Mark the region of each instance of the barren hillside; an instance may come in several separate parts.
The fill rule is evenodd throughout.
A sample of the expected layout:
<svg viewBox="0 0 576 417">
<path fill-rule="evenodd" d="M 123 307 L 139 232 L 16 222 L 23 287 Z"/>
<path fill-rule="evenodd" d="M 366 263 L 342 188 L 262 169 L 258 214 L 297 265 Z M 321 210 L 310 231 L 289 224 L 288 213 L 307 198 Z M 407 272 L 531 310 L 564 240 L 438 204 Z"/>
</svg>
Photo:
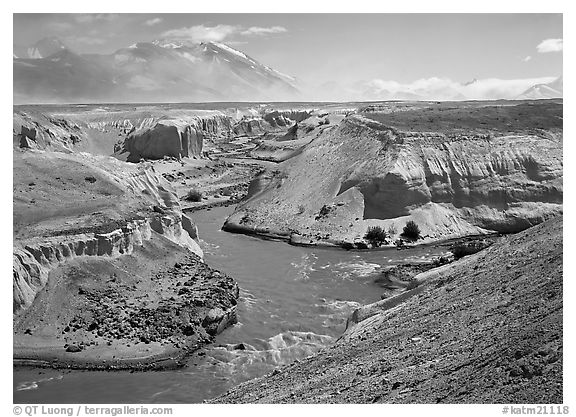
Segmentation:
<svg viewBox="0 0 576 417">
<path fill-rule="evenodd" d="M 451 264 L 426 282 L 422 291 L 398 306 L 382 311 L 350 328 L 335 344 L 316 355 L 239 386 L 214 401 L 222 403 L 544 403 L 562 403 L 563 357 L 562 307 L 563 303 L 562 279 L 563 267 L 562 220 L 560 216 L 504 240 L 481 252 Z"/>
</svg>

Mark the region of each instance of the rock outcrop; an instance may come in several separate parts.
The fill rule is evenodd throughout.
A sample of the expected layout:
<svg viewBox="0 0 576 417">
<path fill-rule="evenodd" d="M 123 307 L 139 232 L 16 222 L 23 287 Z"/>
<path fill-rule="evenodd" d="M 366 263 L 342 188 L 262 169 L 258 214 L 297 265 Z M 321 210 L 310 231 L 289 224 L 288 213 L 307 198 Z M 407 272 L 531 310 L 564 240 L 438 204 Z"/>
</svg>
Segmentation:
<svg viewBox="0 0 576 417">
<path fill-rule="evenodd" d="M 391 241 L 397 239 L 408 219 L 418 224 L 426 241 L 491 231 L 517 232 L 562 212 L 562 130 L 557 128 L 507 132 L 486 132 L 471 128 L 465 132 L 454 132 L 440 128 L 435 132 L 407 131 L 398 129 L 358 115 L 353 115 L 344 119 L 337 128 L 325 131 L 308 145 L 296 156 L 281 164 L 276 172 L 266 174 L 255 180 L 259 183 L 258 192 L 251 193 L 226 222 L 225 228 L 250 233 L 266 231 L 302 244 L 340 244 L 362 239 L 368 227 L 378 225 L 389 231 Z M 478 110 L 480 122 L 490 126 L 491 116 L 489 108 Z M 552 109 L 552 117 L 561 117 L 562 105 Z"/>
<path fill-rule="evenodd" d="M 195 239 L 197 235 L 196 228 L 187 216 L 163 215 L 140 220 L 128 221 L 125 226 L 107 233 L 99 233 L 57 236 L 48 238 L 38 238 L 15 242 L 13 253 L 13 312 L 16 313 L 30 306 L 38 293 L 47 284 L 49 272 L 54 268 L 77 257 L 95 256 L 115 257 L 132 254 L 135 246 L 143 246 L 145 242 L 151 239 L 155 232 L 160 235 L 202 257 L 202 251 Z M 183 229 L 185 223 L 188 230 Z"/>
<path fill-rule="evenodd" d="M 135 247 L 132 255 L 113 257 L 80 257 L 51 269 L 49 276 L 49 291 L 42 291 L 31 306 L 16 316 L 14 323 L 14 363 L 55 368 L 97 369 L 163 369 L 184 366 L 186 356 L 203 345 L 212 341 L 214 336 L 236 321 L 236 306 L 239 293 L 238 286 L 232 278 L 209 267 L 197 257 L 165 239 L 158 237 L 146 242 L 142 247 Z"/>
<path fill-rule="evenodd" d="M 72 121 L 61 118 L 53 117 L 37 112 L 33 112 L 15 111 L 13 117 L 13 145 L 15 148 L 30 149 L 51 149 L 69 152 L 78 144 L 85 139 L 85 135 L 80 126 Z"/>
<path fill-rule="evenodd" d="M 137 162 L 141 159 L 161 159 L 165 157 L 173 157 L 177 158 L 188 157 L 201 157 L 205 140 L 215 140 L 221 137 L 230 137 L 232 129 L 232 119 L 226 115 L 221 114 L 203 117 L 192 117 L 177 119 L 168 119 L 160 120 L 152 126 L 145 126 L 131 132 L 121 144 L 114 150 L 118 153 L 128 153 L 128 162 Z"/>
<path fill-rule="evenodd" d="M 269 123 L 273 128 L 280 127 L 287 127 L 291 125 L 295 122 L 300 122 L 306 119 L 311 116 L 314 110 L 294 110 L 291 109 L 287 110 L 274 110 L 268 111 L 263 114 L 263 119 Z"/>
<path fill-rule="evenodd" d="M 13 262 L 13 311 L 18 312 L 30 306 L 36 296 L 46 285 L 50 271 L 62 264 L 77 258 L 102 256 L 111 258 L 131 254 L 135 247 L 140 247 L 154 236 L 162 236 L 202 258 L 203 253 L 199 246 L 196 226 L 188 216 L 182 214 L 178 198 L 167 181 L 157 175 L 151 167 L 129 165 L 109 157 L 98 157 L 86 154 L 65 154 L 57 152 L 36 151 L 19 155 L 15 160 L 15 193 L 14 216 L 15 230 Z M 69 189 L 64 182 L 54 186 L 54 178 L 45 174 L 52 171 L 68 178 Z M 77 184 L 72 183 L 72 178 L 78 176 Z M 29 178 L 35 178 L 35 182 L 29 182 Z M 30 197 L 32 203 L 25 203 Z M 93 208 L 100 209 L 94 213 Z"/>
<path fill-rule="evenodd" d="M 166 156 L 179 158 L 184 157 L 197 157 L 201 156 L 203 143 L 203 136 L 185 122 L 172 120 L 168 120 L 159 122 L 151 128 L 135 131 L 128 136 L 124 142 L 124 151 L 129 153 L 128 162 L 138 162 L 141 158 L 152 159 L 161 159 Z"/>
</svg>

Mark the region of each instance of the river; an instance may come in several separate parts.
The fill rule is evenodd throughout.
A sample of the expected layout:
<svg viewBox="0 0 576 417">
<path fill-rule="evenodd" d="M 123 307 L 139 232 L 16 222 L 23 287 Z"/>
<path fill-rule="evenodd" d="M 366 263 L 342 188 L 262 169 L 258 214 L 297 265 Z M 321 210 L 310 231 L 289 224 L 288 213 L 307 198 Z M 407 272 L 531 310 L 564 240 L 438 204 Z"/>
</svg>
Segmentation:
<svg viewBox="0 0 576 417">
<path fill-rule="evenodd" d="M 262 240 L 254 237 L 227 233 L 219 229 L 233 208 L 221 207 L 192 213 L 198 227 L 206 262 L 213 267 L 234 277 L 241 288 L 238 309 L 239 322 L 216 337 L 215 343 L 193 354 L 185 368 L 170 371 L 132 372 L 77 371 L 23 368 L 14 368 L 14 403 L 197 403 L 221 394 L 240 382 L 266 374 L 276 367 L 313 354 L 334 341 L 345 329 L 346 318 L 359 305 L 379 300 L 383 290 L 373 283 L 374 271 L 381 266 L 420 260 L 443 254 L 445 249 L 426 247 L 408 250 L 346 251 L 338 249 L 294 247 L 283 242 Z"/>
</svg>

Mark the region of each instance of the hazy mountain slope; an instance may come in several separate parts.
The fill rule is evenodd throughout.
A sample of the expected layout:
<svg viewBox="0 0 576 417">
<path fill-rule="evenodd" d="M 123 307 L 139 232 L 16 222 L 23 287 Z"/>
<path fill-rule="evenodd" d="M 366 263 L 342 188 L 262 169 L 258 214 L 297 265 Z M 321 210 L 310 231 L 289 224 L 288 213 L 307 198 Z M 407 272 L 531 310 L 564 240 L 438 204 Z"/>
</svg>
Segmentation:
<svg viewBox="0 0 576 417">
<path fill-rule="evenodd" d="M 243 53 L 223 44 L 210 42 L 197 44 L 168 41 L 164 40 L 150 43 L 138 43 L 108 55 L 91 54 L 79 55 L 63 48 L 46 57 L 44 51 L 58 49 L 58 45 L 50 43 L 34 52 L 35 59 L 14 58 L 14 97 L 16 102 L 40 102 L 151 101 L 168 102 L 181 101 L 264 100 L 293 98 L 299 94 L 294 79 L 255 61 Z"/>
<path fill-rule="evenodd" d="M 537 84 L 531 87 L 522 93 L 517 99 L 542 99 L 559 98 L 563 97 L 563 77 L 561 76 L 552 82 L 545 84 Z"/>
<path fill-rule="evenodd" d="M 45 58 L 50 56 L 65 49 L 70 49 L 59 39 L 55 37 L 47 37 L 38 41 L 34 44 L 29 46 L 15 45 L 13 47 L 13 54 L 15 58 L 20 58 L 27 59 L 25 58 L 36 59 Z"/>
<path fill-rule="evenodd" d="M 115 94 L 114 74 L 110 70 L 66 49 L 62 50 L 46 58 L 36 59 L 14 59 L 13 64 L 14 102 L 35 102 L 100 101 L 106 100 Z"/>
</svg>

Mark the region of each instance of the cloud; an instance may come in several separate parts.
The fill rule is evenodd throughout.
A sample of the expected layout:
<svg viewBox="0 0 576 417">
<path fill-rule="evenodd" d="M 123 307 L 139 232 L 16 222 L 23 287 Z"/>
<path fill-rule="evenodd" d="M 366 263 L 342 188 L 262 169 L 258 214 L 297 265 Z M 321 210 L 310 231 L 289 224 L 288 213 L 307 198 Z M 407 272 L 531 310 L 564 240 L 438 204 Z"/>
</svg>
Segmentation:
<svg viewBox="0 0 576 417">
<path fill-rule="evenodd" d="M 525 56 L 527 57 L 523 58 L 523 61 L 526 62 L 530 61 L 532 58 L 531 56 Z"/>
<path fill-rule="evenodd" d="M 554 77 L 540 77 L 538 78 L 514 79 L 505 80 L 494 78 L 484 79 L 468 86 L 461 92 L 467 97 L 474 99 L 508 99 L 515 98 L 529 88 L 537 84 L 543 84 L 551 82 L 556 78 Z"/>
<path fill-rule="evenodd" d="M 73 26 L 71 23 L 65 22 L 54 21 L 48 23 L 47 26 L 49 29 L 58 32 L 64 32 L 69 30 L 73 28 Z"/>
<path fill-rule="evenodd" d="M 102 45 L 106 43 L 107 42 L 103 39 L 92 36 L 89 37 L 85 36 L 79 36 L 75 37 L 68 37 L 64 38 L 64 39 L 67 44 L 76 45 L 91 45 L 89 46 L 96 45 Z"/>
<path fill-rule="evenodd" d="M 73 16 L 74 20 L 78 23 L 84 23 L 82 24 L 92 23 L 100 21 L 105 21 L 110 22 L 117 19 L 119 17 L 117 14 L 103 13 L 97 14 L 74 14 Z"/>
<path fill-rule="evenodd" d="M 158 24 L 162 22 L 164 20 L 161 18 L 156 17 L 156 18 L 149 19 L 144 22 L 146 26 L 153 26 Z"/>
<path fill-rule="evenodd" d="M 161 36 L 168 38 L 183 39 L 197 41 L 221 41 L 234 34 L 238 33 L 240 27 L 228 25 L 220 25 L 209 27 L 202 24 L 202 25 L 193 26 L 188 28 L 182 28 L 165 31 Z"/>
<path fill-rule="evenodd" d="M 254 26 L 244 30 L 239 34 L 246 36 L 257 35 L 261 35 L 281 33 L 287 32 L 287 29 L 281 26 L 265 27 L 256 27 Z"/>
<path fill-rule="evenodd" d="M 563 39 L 546 39 L 541 42 L 537 47 L 538 52 L 541 53 L 558 52 L 563 51 Z"/>
<path fill-rule="evenodd" d="M 233 37 L 242 36 L 260 36 L 287 32 L 286 28 L 280 26 L 264 27 L 257 27 L 255 26 L 247 28 L 236 25 L 227 25 L 221 24 L 214 26 L 206 26 L 200 25 L 169 30 L 162 33 L 162 37 L 184 40 L 189 40 L 198 42 L 207 41 L 212 41 L 219 42 Z"/>
<path fill-rule="evenodd" d="M 507 80 L 494 78 L 483 79 L 464 84 L 445 78 L 431 77 L 419 79 L 409 83 L 401 83 L 391 80 L 374 79 L 368 82 L 359 83 L 351 87 L 356 98 L 363 99 L 414 99 L 427 100 L 498 99 L 513 99 L 535 84 L 549 83 L 555 79 L 554 77 L 545 77 Z"/>
</svg>

